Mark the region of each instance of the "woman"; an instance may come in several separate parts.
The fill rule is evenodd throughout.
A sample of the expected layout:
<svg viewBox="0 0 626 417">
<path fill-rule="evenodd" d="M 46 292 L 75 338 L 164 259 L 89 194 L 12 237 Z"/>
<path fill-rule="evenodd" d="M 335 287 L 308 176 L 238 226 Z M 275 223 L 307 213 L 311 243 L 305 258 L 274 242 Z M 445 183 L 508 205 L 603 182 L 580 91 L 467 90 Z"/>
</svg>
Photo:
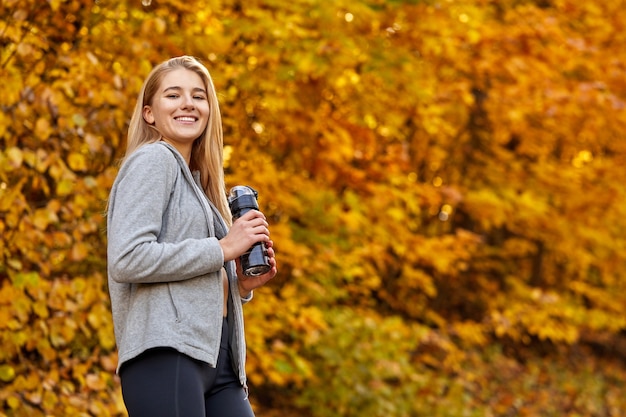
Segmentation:
<svg viewBox="0 0 626 417">
<path fill-rule="evenodd" d="M 232 223 L 224 187 L 222 126 L 216 93 L 208 70 L 196 58 L 184 56 L 167 60 L 153 69 L 143 85 L 130 123 L 126 154 L 110 194 L 107 217 L 109 289 L 119 357 L 118 371 L 121 379 L 123 397 L 130 417 L 203 417 L 254 416 L 247 398 L 245 366 L 245 347 L 242 304 L 251 299 L 253 289 L 265 284 L 276 275 L 276 262 L 266 219 L 260 211 L 252 210 Z M 271 271 L 256 277 L 242 275 L 238 258 L 254 244 L 264 241 L 270 261 Z"/>
</svg>

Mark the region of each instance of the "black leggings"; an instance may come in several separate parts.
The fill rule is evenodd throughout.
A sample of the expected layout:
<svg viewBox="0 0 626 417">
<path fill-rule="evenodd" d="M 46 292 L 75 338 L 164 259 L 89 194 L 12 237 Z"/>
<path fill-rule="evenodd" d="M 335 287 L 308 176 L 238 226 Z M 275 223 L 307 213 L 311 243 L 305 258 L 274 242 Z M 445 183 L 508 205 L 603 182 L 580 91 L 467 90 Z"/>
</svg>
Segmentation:
<svg viewBox="0 0 626 417">
<path fill-rule="evenodd" d="M 171 348 L 161 348 L 151 349 L 123 365 L 120 371 L 123 398 L 130 417 L 255 417 L 246 394 L 233 369 L 228 340 L 228 326 L 225 318 L 223 325 L 221 347 L 216 368 L 212 368 L 208 364 L 194 359 Z"/>
</svg>

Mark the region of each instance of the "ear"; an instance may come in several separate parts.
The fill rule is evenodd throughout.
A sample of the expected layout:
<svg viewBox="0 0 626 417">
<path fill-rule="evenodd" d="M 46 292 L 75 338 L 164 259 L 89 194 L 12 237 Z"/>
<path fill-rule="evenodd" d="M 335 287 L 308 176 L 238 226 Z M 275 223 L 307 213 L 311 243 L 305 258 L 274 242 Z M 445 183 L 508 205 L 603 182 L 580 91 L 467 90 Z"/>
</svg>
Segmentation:
<svg viewBox="0 0 626 417">
<path fill-rule="evenodd" d="M 143 114 L 142 114 L 145 121 L 150 125 L 154 124 L 155 120 L 152 111 L 151 106 L 147 105 L 145 105 L 143 109 Z"/>
</svg>

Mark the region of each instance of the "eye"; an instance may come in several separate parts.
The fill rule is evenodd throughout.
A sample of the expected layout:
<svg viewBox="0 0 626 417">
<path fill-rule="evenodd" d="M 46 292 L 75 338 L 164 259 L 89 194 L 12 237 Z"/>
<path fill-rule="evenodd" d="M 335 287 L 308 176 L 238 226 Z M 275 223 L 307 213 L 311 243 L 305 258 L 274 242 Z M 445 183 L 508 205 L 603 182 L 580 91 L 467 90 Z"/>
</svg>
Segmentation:
<svg viewBox="0 0 626 417">
<path fill-rule="evenodd" d="M 169 94 L 165 97 L 167 98 L 171 98 L 174 99 L 179 97 L 179 95 L 177 94 Z"/>
<path fill-rule="evenodd" d="M 196 95 L 195 94 L 194 99 L 202 100 L 206 100 L 207 98 L 203 95 Z"/>
</svg>

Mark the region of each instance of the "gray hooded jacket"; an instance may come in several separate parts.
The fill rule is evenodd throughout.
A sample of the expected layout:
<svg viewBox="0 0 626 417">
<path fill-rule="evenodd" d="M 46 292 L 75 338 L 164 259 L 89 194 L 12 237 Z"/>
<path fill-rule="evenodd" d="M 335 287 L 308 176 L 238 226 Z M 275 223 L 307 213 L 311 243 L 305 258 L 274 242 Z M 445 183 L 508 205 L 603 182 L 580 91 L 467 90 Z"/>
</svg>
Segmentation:
<svg viewBox="0 0 626 417">
<path fill-rule="evenodd" d="M 239 295 L 234 261 L 224 263 L 223 254 L 218 239 L 227 233 L 227 227 L 219 213 L 206 196 L 184 159 L 175 148 L 163 141 L 142 146 L 131 155 L 121 167 L 110 193 L 107 217 L 108 252 L 108 279 L 116 341 L 119 353 L 118 372 L 123 363 L 153 347 L 170 347 L 215 368 L 219 351 L 224 300 L 222 280 L 222 268 L 226 269 L 229 281 L 229 318 L 230 338 L 235 369 L 242 385 L 246 388 L 244 331 L 242 306 L 248 299 L 242 300 Z"/>
</svg>

